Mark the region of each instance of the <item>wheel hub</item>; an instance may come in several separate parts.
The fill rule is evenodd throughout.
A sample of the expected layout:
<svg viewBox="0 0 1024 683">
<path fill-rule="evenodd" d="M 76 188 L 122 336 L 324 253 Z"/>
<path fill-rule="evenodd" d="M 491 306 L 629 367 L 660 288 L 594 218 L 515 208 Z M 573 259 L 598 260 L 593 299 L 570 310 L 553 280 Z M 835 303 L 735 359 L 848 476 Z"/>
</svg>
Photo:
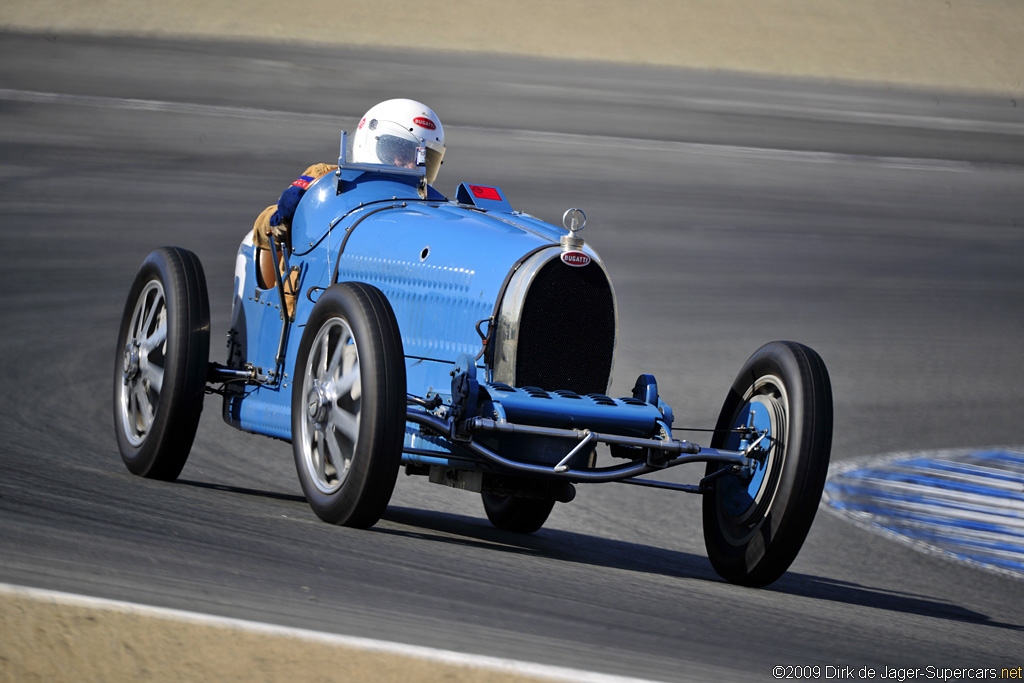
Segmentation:
<svg viewBox="0 0 1024 683">
<path fill-rule="evenodd" d="M 123 357 L 123 378 L 125 385 L 133 380 L 139 375 L 140 355 L 140 349 L 137 342 L 131 342 L 126 346 Z"/>
<path fill-rule="evenodd" d="M 326 422 L 331 401 L 323 384 L 318 381 L 316 381 L 308 393 L 306 401 L 307 415 L 310 421 L 314 424 L 317 429 L 322 429 Z"/>
<path fill-rule="evenodd" d="M 738 520 L 744 519 L 753 513 L 766 497 L 771 495 L 770 489 L 773 485 L 771 474 L 772 442 L 776 440 L 784 433 L 785 414 L 777 399 L 766 395 L 759 395 L 752 398 L 743 410 L 735 428 L 743 431 L 737 450 L 749 451 L 750 465 L 741 469 L 737 476 L 722 482 L 721 489 L 723 510 L 732 517 Z"/>
</svg>

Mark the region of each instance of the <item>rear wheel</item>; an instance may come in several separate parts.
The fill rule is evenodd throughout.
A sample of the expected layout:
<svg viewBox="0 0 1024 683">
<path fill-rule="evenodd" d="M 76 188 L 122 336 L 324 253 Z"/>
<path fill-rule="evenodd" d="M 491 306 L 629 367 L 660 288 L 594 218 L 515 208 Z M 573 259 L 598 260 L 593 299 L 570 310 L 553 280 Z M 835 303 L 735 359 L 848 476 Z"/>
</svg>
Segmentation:
<svg viewBox="0 0 1024 683">
<path fill-rule="evenodd" d="M 321 520 L 336 524 L 365 528 L 377 523 L 386 508 L 396 482 L 404 437 L 406 385 L 404 355 L 398 326 L 390 304 L 377 288 L 361 283 L 337 283 L 322 293 L 309 316 L 296 359 L 297 380 L 292 395 L 292 445 L 298 477 L 308 503 Z"/>
<path fill-rule="evenodd" d="M 185 465 L 194 439 L 202 409 L 209 352 L 209 304 L 204 272 L 196 254 L 176 247 L 164 247 L 151 253 L 142 264 L 131 287 L 120 326 L 114 372 L 114 418 L 117 441 L 123 461 L 131 472 L 149 478 L 174 481 Z"/>
<path fill-rule="evenodd" d="M 711 447 L 729 450 L 744 450 L 761 434 L 767 434 L 758 446 L 761 459 L 749 473 L 732 473 L 712 479 L 703 500 L 703 522 L 705 541 L 710 561 L 717 572 L 728 581 L 749 586 L 765 586 L 781 576 L 798 554 L 818 507 L 828 467 L 831 444 L 833 411 L 830 381 L 823 361 L 811 348 L 792 342 L 771 342 L 754 353 L 737 376 L 721 410 Z M 709 463 L 706 472 L 708 476 L 722 470 L 719 464 Z"/>
<path fill-rule="evenodd" d="M 532 533 L 540 529 L 546 521 L 552 510 L 556 501 L 552 499 L 527 498 L 514 496 L 484 493 L 482 499 L 487 517 L 495 527 L 502 530 L 523 533 Z"/>
</svg>

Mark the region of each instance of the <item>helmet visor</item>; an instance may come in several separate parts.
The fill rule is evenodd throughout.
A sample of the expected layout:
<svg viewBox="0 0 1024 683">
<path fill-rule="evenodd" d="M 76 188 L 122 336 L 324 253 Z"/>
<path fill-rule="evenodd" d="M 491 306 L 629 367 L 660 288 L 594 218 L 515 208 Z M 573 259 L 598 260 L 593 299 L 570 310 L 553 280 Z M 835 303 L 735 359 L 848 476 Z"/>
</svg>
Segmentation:
<svg viewBox="0 0 1024 683">
<path fill-rule="evenodd" d="M 380 163 L 403 168 L 415 168 L 417 164 L 417 151 L 419 143 L 404 137 L 386 134 L 382 134 L 377 137 L 376 155 Z M 432 183 L 436 177 L 445 151 L 426 147 L 426 179 L 428 183 Z"/>
<path fill-rule="evenodd" d="M 387 134 L 378 136 L 376 150 L 376 154 L 381 163 L 404 168 L 414 168 L 416 164 L 416 151 L 418 144 L 414 141 Z"/>
</svg>

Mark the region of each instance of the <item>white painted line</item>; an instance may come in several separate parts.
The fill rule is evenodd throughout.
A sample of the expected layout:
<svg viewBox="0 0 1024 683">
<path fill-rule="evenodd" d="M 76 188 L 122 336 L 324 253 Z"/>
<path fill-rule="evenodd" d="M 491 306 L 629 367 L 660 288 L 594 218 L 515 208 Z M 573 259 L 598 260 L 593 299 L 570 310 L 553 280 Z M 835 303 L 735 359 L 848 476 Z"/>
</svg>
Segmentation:
<svg viewBox="0 0 1024 683">
<path fill-rule="evenodd" d="M 158 607 L 56 591 L 0 583 L 0 598 L 8 596 L 55 602 L 66 605 L 148 617 L 202 626 L 240 630 L 254 634 L 292 638 L 325 645 L 332 645 L 423 660 L 430 662 L 462 667 L 473 667 L 500 674 L 526 676 L 553 681 L 577 683 L 653 683 L 647 680 L 481 655 L 476 655 L 362 637 L 341 635 L 167 608 Z"/>
<path fill-rule="evenodd" d="M 730 99 L 684 94 L 677 95 L 660 93 L 655 94 L 627 91 L 612 92 L 594 87 L 561 84 L 553 85 L 507 83 L 506 85 L 522 91 L 555 93 L 563 97 L 571 95 L 577 101 L 613 102 L 653 106 L 675 106 L 681 111 L 702 111 L 711 113 L 729 111 L 787 118 L 876 125 L 880 126 L 933 129 L 941 131 L 1024 135 L 1024 123 L 1013 121 L 992 121 L 961 117 L 862 111 L 856 109 L 860 102 L 857 97 L 820 96 L 811 98 L 794 93 L 782 102 L 755 101 L 766 93 L 763 89 L 749 89 L 750 99 Z M 739 92 L 740 88 L 731 88 L 732 92 Z"/>
<path fill-rule="evenodd" d="M 1010 164 L 906 157 L 887 157 L 853 153 L 827 152 L 678 141 L 512 129 L 495 129 L 462 125 L 459 129 L 487 133 L 494 133 L 547 144 L 574 144 L 591 148 L 598 147 L 627 148 L 658 153 L 686 153 L 712 155 L 720 157 L 752 158 L 779 161 L 822 163 L 865 163 L 887 167 L 921 171 L 974 172 L 980 169 L 993 170 L 1004 170 L 1017 173 L 1022 171 L 1021 167 Z"/>
<path fill-rule="evenodd" d="M 181 114 L 252 119 L 263 119 L 270 117 L 281 119 L 297 119 L 307 121 L 318 121 L 336 123 L 347 117 L 220 105 L 210 105 L 132 98 L 127 98 L 6 89 L 0 88 L 0 101 L 7 101 L 37 104 L 53 104 L 127 110 L 176 113 Z"/>
<path fill-rule="evenodd" d="M 687 142 L 601 135 L 589 135 L 546 131 L 449 125 L 449 129 L 478 133 L 503 139 L 510 137 L 549 144 L 570 144 L 591 147 L 624 147 L 654 152 L 705 154 L 717 156 L 820 163 L 863 163 L 916 171 L 972 172 L 982 169 L 1022 173 L 1022 167 L 1007 163 L 962 161 L 927 158 L 874 156 L 851 153 L 819 152 L 776 148 Z M 0 88 L 0 101 L 66 105 L 153 112 L 164 112 L 197 116 L 229 117 L 256 120 L 291 120 L 329 124 L 340 129 L 352 123 L 358 116 L 314 114 L 255 108 L 103 96 L 81 95 Z"/>
</svg>

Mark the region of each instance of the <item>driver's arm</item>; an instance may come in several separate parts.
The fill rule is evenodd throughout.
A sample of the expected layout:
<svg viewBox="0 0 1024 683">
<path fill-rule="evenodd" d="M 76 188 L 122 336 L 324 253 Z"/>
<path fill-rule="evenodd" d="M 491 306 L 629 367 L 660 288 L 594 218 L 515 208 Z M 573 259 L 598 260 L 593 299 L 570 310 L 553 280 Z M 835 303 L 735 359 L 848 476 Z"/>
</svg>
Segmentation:
<svg viewBox="0 0 1024 683">
<path fill-rule="evenodd" d="M 269 249 L 268 235 L 273 234 L 278 243 L 287 243 L 288 232 L 298 204 L 310 184 L 320 177 L 337 169 L 336 165 L 318 163 L 309 167 L 287 188 L 282 193 L 277 204 L 266 208 L 257 218 L 254 224 L 254 240 L 259 247 Z"/>
</svg>

